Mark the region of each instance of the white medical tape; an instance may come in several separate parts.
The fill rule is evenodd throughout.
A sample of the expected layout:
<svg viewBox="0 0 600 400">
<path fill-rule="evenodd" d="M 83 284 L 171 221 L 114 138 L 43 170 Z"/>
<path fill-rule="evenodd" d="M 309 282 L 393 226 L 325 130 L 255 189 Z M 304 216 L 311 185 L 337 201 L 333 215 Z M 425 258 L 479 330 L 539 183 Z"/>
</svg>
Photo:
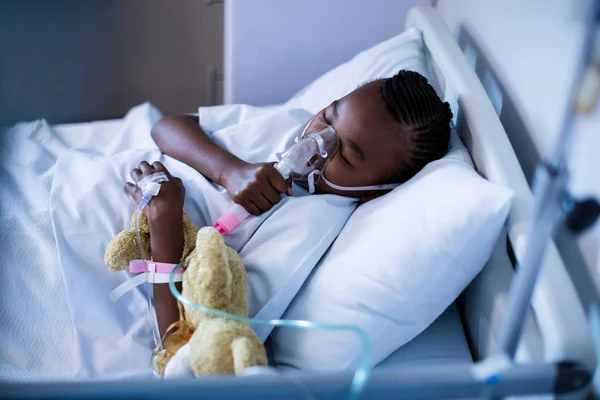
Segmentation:
<svg viewBox="0 0 600 400">
<path fill-rule="evenodd" d="M 314 194 L 315 192 L 315 175 L 320 175 L 320 171 L 316 170 L 309 174 L 308 178 L 309 194 Z"/>
<path fill-rule="evenodd" d="M 115 302 L 121 297 L 125 294 L 143 283 L 147 282 L 152 283 L 168 283 L 170 274 L 150 272 L 143 272 L 130 279 L 118 286 L 109 293 L 109 299 L 113 302 Z M 175 282 L 183 282 L 183 274 L 175 274 Z"/>
<path fill-rule="evenodd" d="M 164 172 L 159 172 L 147 176 L 140 180 L 137 184 L 141 191 L 143 196 L 149 195 L 151 196 L 155 196 L 159 193 L 160 187 L 160 183 L 169 180 Z"/>
</svg>

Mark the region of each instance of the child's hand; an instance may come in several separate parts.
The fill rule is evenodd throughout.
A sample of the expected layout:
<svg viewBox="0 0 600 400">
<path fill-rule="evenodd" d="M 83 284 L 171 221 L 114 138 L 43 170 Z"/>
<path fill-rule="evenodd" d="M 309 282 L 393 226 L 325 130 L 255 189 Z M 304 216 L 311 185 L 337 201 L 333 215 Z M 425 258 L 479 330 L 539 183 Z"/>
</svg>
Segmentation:
<svg viewBox="0 0 600 400">
<path fill-rule="evenodd" d="M 291 180 L 286 181 L 278 171 L 274 167 L 274 163 L 258 163 L 252 164 L 243 162 L 232 168 L 225 174 L 223 184 L 233 201 L 241 206 L 250 213 L 257 216 L 269 210 L 281 200 L 281 194 L 285 193 L 291 196 Z"/>
<path fill-rule="evenodd" d="M 163 171 L 169 180 L 160 183 L 161 187 L 159 193 L 152 198 L 145 209 L 148 217 L 150 228 L 150 244 L 152 260 L 165 263 L 177 263 L 181 260 L 184 247 L 183 212 L 185 189 L 180 179 L 172 176 L 160 162 L 155 162 L 151 165 L 143 160 L 131 173 L 132 178 L 137 183 L 146 176 Z M 170 294 L 168 284 L 156 284 L 154 288 L 156 313 L 160 332 L 163 336 L 167 327 L 177 320 L 179 314 L 176 302 Z M 128 181 L 125 186 L 126 192 L 139 204 L 142 198 L 141 189 Z"/>
<path fill-rule="evenodd" d="M 126 182 L 125 189 L 138 205 L 142 198 L 142 194 L 141 190 L 136 184 L 141 180 L 147 176 L 160 172 L 164 172 L 169 180 L 160 183 L 161 187 L 159 193 L 151 199 L 148 205 L 147 215 L 150 221 L 177 219 L 181 218 L 184 203 L 185 193 L 185 188 L 180 179 L 172 176 L 160 162 L 154 162 L 151 166 L 148 162 L 144 161 L 130 173 L 135 183 Z"/>
</svg>

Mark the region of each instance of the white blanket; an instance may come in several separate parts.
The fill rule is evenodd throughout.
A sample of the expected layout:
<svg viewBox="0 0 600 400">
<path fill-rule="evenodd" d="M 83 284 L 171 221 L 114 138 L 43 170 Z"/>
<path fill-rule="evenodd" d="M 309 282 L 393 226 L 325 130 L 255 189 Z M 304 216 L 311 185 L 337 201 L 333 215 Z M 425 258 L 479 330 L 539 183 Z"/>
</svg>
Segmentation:
<svg viewBox="0 0 600 400">
<path fill-rule="evenodd" d="M 73 351 L 74 345 L 70 313 L 61 270 L 57 261 L 49 210 L 49 197 L 54 171 L 55 159 L 66 148 L 53 138 L 50 128 L 42 121 L 18 124 L 0 135 L 0 249 L 1 255 L 0 280 L 2 287 L 0 296 L 0 377 L 7 379 L 42 378 L 51 377 L 67 378 L 73 376 Z M 56 366 L 64 367 L 54 371 Z"/>
<path fill-rule="evenodd" d="M 131 110 L 123 120 L 76 125 L 63 129 L 55 129 L 42 120 L 18 124 L 0 133 L 0 251 L 2 255 L 0 303 L 0 379 L 63 379 L 90 376 L 85 373 L 87 361 L 80 358 L 79 343 L 61 266 L 58 259 L 50 214 L 50 192 L 55 174 L 57 158 L 75 149 L 104 154 L 114 154 L 122 148 L 135 145 L 129 140 L 137 134 L 128 135 L 124 132 L 147 132 L 161 114 L 147 103 Z"/>
<path fill-rule="evenodd" d="M 149 135 L 151 126 L 160 118 L 160 113 L 148 104 L 132 109 L 122 121 L 105 123 L 113 129 L 99 130 L 97 123 L 54 130 L 42 122 L 16 127 L 20 140 L 12 140 L 3 161 L 6 166 L 6 182 L 14 182 L 8 195 L 2 194 L 2 226 L 12 230 L 11 240 L 4 241 L 2 249 L 11 268 L 2 268 L 2 279 L 10 284 L 3 293 L 2 332 L 4 338 L 0 350 L 3 362 L 0 372 L 4 378 L 98 378 L 151 377 L 151 336 L 147 322 L 145 291 L 141 288 L 126 295 L 115 304 L 107 300 L 109 291 L 128 278 L 128 273 L 111 273 L 103 264 L 102 257 L 108 241 L 120 230 L 129 225 L 134 204 L 123 191 L 122 187 L 130 172 L 141 160 L 162 160 L 173 174 L 182 178 L 187 189 L 185 210 L 197 225 L 210 225 L 232 204 L 226 192 L 183 164 L 161 155 Z M 250 313 L 263 318 L 279 318 L 308 274 L 341 230 L 355 206 L 355 202 L 336 196 L 302 196 L 289 198 L 278 207 L 278 211 L 250 221 L 225 240 L 240 252 L 248 269 Z M 237 113 L 238 130 L 233 129 L 223 116 L 232 110 L 217 109 L 207 127 L 215 141 L 251 162 L 275 159 L 275 154 L 287 147 L 310 114 L 300 110 L 275 113 L 256 113 L 246 122 Z M 264 143 L 265 135 L 270 135 L 267 146 L 256 152 L 256 144 Z M 264 340 L 270 331 L 257 329 Z M 53 178 L 50 203 L 47 195 Z M 50 228 L 51 211 L 55 240 Z M 206 109 L 199 114 L 207 116 Z M 213 124 L 218 120 L 225 125 Z"/>
</svg>

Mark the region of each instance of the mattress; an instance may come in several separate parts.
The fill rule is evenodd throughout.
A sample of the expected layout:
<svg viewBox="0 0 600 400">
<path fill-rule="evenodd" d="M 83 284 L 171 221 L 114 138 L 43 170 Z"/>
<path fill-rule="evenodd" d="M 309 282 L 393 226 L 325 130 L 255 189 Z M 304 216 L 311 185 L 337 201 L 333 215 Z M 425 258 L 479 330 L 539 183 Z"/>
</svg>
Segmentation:
<svg viewBox="0 0 600 400">
<path fill-rule="evenodd" d="M 128 129 L 148 129 L 159 112 L 148 104 L 134 108 L 123 120 L 100 121 L 91 123 L 50 126 L 43 120 L 19 124 L 0 135 L 0 178 L 3 188 L 0 194 L 0 247 L 3 257 L 0 279 L 3 285 L 0 300 L 3 306 L 0 310 L 0 380 L 76 379 L 105 378 L 100 374 L 90 374 L 90 361 L 80 357 L 82 345 L 78 340 L 75 321 L 71 312 L 70 301 L 85 301 L 68 297 L 56 246 L 49 207 L 49 200 L 56 160 L 69 149 L 95 149 L 102 154 L 112 154 L 132 144 L 117 136 Z M 380 364 L 380 368 L 428 363 L 471 362 L 470 354 L 456 307 L 453 305 L 424 332 Z M 148 371 L 137 376 L 153 376 Z"/>
<path fill-rule="evenodd" d="M 408 365 L 412 366 L 423 365 L 444 365 L 456 363 L 472 363 L 472 358 L 461 322 L 457 306 L 453 304 L 424 331 L 418 336 L 411 341 L 400 348 L 379 364 L 377 368 L 387 368 L 402 365 Z"/>
<path fill-rule="evenodd" d="M 379 369 L 387 369 L 404 366 L 417 366 L 421 365 L 432 366 L 454 365 L 458 363 L 465 363 L 469 364 L 473 362 L 456 304 L 452 304 L 424 331 L 414 339 L 397 350 L 375 367 Z M 274 360 L 272 349 L 268 340 L 266 344 L 270 367 L 279 367 Z"/>
</svg>

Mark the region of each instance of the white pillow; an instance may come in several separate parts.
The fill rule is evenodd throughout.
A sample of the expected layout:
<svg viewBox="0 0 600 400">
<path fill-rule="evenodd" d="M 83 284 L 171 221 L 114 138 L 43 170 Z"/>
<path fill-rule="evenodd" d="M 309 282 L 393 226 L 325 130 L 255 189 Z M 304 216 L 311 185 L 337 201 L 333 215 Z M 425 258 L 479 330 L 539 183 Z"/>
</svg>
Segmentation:
<svg viewBox="0 0 600 400">
<path fill-rule="evenodd" d="M 286 312 L 283 318 L 356 325 L 365 330 L 371 339 L 374 364 L 379 363 L 430 325 L 455 299 L 482 268 L 488 259 L 502 229 L 510 207 L 511 194 L 509 190 L 482 179 L 464 159 L 463 149 L 457 148 L 440 160 L 430 163 L 412 179 L 389 194 L 360 206 L 351 217 L 337 239 L 306 282 Z M 361 344 L 355 335 L 348 333 L 278 328 L 273 333 L 274 358 L 276 363 L 304 369 L 321 370 L 339 370 L 358 367 Z"/>
<path fill-rule="evenodd" d="M 381 78 L 391 77 L 402 69 L 412 70 L 428 77 L 426 68 L 424 64 L 424 54 L 422 38 L 418 30 L 411 28 L 392 38 L 378 44 L 358 54 L 348 61 L 331 70 L 311 83 L 294 96 L 285 104 L 285 108 L 301 108 L 315 113 L 322 109 L 335 100 L 344 96 L 366 82 Z"/>
</svg>

